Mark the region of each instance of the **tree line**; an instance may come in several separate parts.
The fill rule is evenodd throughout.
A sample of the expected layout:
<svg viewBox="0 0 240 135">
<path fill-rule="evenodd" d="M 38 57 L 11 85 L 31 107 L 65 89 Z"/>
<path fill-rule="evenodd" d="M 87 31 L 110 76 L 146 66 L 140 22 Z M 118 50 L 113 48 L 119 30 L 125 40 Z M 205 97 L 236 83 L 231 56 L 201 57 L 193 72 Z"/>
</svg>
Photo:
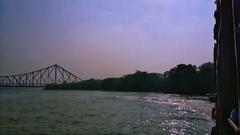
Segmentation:
<svg viewBox="0 0 240 135">
<path fill-rule="evenodd" d="M 165 93 L 188 94 L 199 94 L 214 93 L 216 92 L 215 83 L 215 71 L 214 64 L 210 62 L 205 63 L 198 67 L 194 65 L 188 64 L 189 65 L 184 64 L 180 64 L 166 72 L 162 74 L 160 73 L 150 73 L 143 71 L 136 71 L 135 73 L 122 76 L 118 78 L 107 78 L 102 80 L 96 79 L 91 79 L 73 83 L 69 84 L 65 83 L 56 85 L 57 84 L 50 84 L 46 86 L 46 89 L 50 89 L 67 90 L 71 89 L 74 90 L 95 90 L 118 91 L 125 91 L 148 92 L 161 92 Z"/>
</svg>

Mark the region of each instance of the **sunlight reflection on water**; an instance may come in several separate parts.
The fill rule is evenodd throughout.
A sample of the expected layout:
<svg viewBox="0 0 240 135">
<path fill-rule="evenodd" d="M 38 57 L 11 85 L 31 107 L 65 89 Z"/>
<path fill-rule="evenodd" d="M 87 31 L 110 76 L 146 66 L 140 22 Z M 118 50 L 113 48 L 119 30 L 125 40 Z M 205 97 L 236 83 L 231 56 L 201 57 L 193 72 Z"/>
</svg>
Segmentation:
<svg viewBox="0 0 240 135">
<path fill-rule="evenodd" d="M 153 103 L 163 105 L 163 104 L 171 106 L 175 106 L 174 109 L 175 111 L 171 112 L 167 111 L 161 113 L 161 115 L 165 116 L 166 118 L 169 117 L 169 119 L 164 120 L 160 125 L 160 127 L 164 127 L 161 129 L 164 131 L 169 131 L 170 134 L 176 134 L 180 135 L 189 134 L 197 134 L 198 132 L 189 132 L 187 130 L 197 131 L 202 128 L 207 128 L 211 127 L 213 123 L 211 121 L 210 114 L 210 110 L 213 106 L 213 104 L 208 101 L 206 97 L 192 97 L 179 95 L 167 94 L 157 94 L 153 93 L 146 96 L 128 96 L 127 98 L 131 100 L 137 100 L 149 103 Z M 202 124 L 200 123 L 208 121 L 209 121 L 209 127 L 204 126 L 202 127 L 201 128 Z M 209 134 L 208 132 L 204 133 L 199 132 L 200 133 L 203 134 Z"/>
</svg>

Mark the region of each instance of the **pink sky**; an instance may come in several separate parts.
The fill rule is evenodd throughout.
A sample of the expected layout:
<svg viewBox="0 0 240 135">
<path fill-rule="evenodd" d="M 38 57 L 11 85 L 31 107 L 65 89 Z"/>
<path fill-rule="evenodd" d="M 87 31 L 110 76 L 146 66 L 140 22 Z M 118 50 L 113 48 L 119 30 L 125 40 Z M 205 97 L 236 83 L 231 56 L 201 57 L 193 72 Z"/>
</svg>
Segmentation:
<svg viewBox="0 0 240 135">
<path fill-rule="evenodd" d="M 42 68 L 54 64 L 58 64 L 66 68 L 83 79 L 113 77 L 135 72 L 136 69 L 151 72 L 157 72 L 162 73 L 180 63 L 200 65 L 205 62 L 212 61 L 213 42 L 213 30 L 214 20 L 213 15 L 215 8 L 214 1 L 196 0 L 155 0 L 74 0 L 70 1 L 60 0 L 41 0 L 37 1 L 27 0 L 0 0 L 0 62 L 0 75 L 6 75 L 26 72 Z"/>
</svg>

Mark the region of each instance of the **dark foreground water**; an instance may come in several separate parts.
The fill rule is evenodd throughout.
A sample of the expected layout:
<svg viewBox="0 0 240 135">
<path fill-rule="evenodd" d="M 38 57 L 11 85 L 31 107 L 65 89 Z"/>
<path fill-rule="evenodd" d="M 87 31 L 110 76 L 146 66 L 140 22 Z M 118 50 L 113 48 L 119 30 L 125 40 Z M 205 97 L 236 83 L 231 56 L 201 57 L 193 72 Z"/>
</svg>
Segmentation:
<svg viewBox="0 0 240 135">
<path fill-rule="evenodd" d="M 190 135 L 194 134 L 199 135 L 204 135 L 209 134 L 212 124 L 213 124 L 210 119 L 210 110 L 213 105 L 207 101 L 205 97 L 190 97 L 186 96 L 152 93 L 118 92 L 86 91 L 45 91 L 38 88 L 0 88 L 0 135 L 16 135 L 20 134 L 27 135 L 48 135 L 46 134 L 55 135 L 166 135 Z"/>
</svg>

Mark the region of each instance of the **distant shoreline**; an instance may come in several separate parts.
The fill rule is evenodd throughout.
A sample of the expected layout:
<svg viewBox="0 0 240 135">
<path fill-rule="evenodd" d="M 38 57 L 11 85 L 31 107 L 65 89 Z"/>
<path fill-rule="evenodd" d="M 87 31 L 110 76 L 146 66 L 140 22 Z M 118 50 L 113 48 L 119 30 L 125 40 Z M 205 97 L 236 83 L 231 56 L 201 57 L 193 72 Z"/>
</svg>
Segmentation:
<svg viewBox="0 0 240 135">
<path fill-rule="evenodd" d="M 216 93 L 215 82 L 215 71 L 213 63 L 208 62 L 201 65 L 202 66 L 196 67 L 195 65 L 187 64 L 189 65 L 184 64 L 180 64 L 166 72 L 162 74 L 160 73 L 149 73 L 145 71 L 136 71 L 135 73 L 126 75 L 116 78 L 108 78 L 100 80 L 101 79 L 94 79 L 84 80 L 79 82 L 56 84 L 48 84 L 45 89 L 52 90 L 50 89 L 57 90 L 94 90 L 128 92 L 157 92 L 173 94 L 197 95 L 205 95 L 209 93 Z"/>
</svg>

